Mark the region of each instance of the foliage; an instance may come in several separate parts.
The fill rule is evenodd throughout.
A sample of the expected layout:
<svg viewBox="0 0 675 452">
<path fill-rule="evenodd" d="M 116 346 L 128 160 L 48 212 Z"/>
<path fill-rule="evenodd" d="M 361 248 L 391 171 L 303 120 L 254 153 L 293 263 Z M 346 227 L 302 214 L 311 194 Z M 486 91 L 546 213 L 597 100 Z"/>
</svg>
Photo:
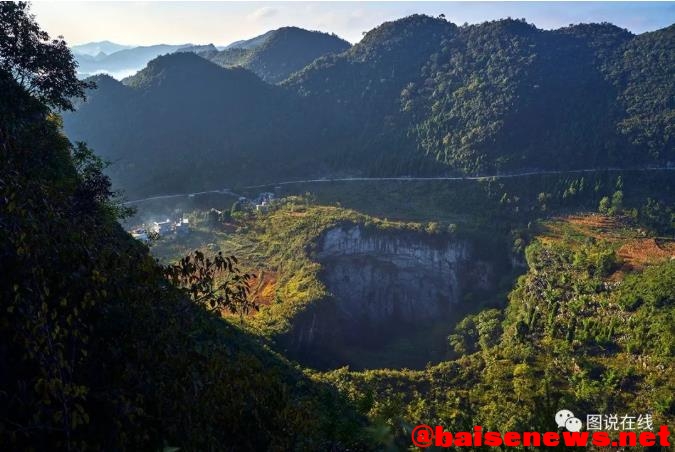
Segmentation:
<svg viewBox="0 0 675 452">
<path fill-rule="evenodd" d="M 598 271 L 596 262 L 614 253 L 606 241 L 590 242 L 586 236 L 571 240 L 542 235 L 527 248 L 529 270 L 517 282 L 504 312 L 492 309 L 467 317 L 450 338 L 460 354 L 459 358 L 420 370 L 377 370 L 357 372 L 340 369 L 322 374 L 318 377 L 335 385 L 377 425 L 386 425 L 394 443 L 404 445 L 409 433 L 404 426 L 425 423 L 443 425 L 454 431 L 470 429 L 474 424 L 500 431 L 511 429 L 544 431 L 554 428 L 553 415 L 562 407 L 581 413 L 651 413 L 657 423 L 673 425 L 673 343 L 673 309 L 675 264 L 667 260 L 644 269 L 628 273 L 622 283 L 615 283 L 617 267 L 607 272 Z"/>
<path fill-rule="evenodd" d="M 221 251 L 211 259 L 199 251 L 195 251 L 192 255 L 187 255 L 174 264 L 167 265 L 164 269 L 165 276 L 175 286 L 184 290 L 186 294 L 190 296 L 194 302 L 202 305 L 213 311 L 222 311 L 226 310 L 233 314 L 238 314 L 242 317 L 249 314 L 251 310 L 258 310 L 258 305 L 253 301 L 249 299 L 250 289 L 250 281 L 253 276 L 246 273 L 242 273 L 237 266 L 238 262 L 236 256 L 223 256 Z"/>
<path fill-rule="evenodd" d="M 84 98 L 84 89 L 93 87 L 93 84 L 79 81 L 76 76 L 74 60 L 66 44 L 63 39 L 50 40 L 49 35 L 39 27 L 30 13 L 26 2 L 1 2 L 0 7 L 0 70 L 5 74 L 9 74 L 31 95 L 51 107 L 64 110 L 73 110 L 71 98 L 75 97 Z"/>
<path fill-rule="evenodd" d="M 284 27 L 266 33 L 263 40 L 255 45 L 243 48 L 235 45 L 221 51 L 202 53 L 200 55 L 224 67 L 240 66 L 250 70 L 268 83 L 280 83 L 293 73 L 303 68 L 319 57 L 342 52 L 349 48 L 350 44 L 334 35 L 313 31 L 309 31 L 295 27 Z"/>
<path fill-rule="evenodd" d="M 110 182 L 101 174 L 102 164 L 82 145 L 72 145 L 61 133 L 59 120 L 4 72 L 0 72 L 0 216 L 0 369 L 0 443 L 10 450 L 156 450 L 171 445 L 186 450 L 299 450 L 362 449 L 367 445 L 363 419 L 331 388 L 314 382 L 259 341 L 196 304 L 166 279 L 164 270 L 149 256 L 147 248 L 131 239 L 118 224 L 108 205 Z M 197 270 L 199 278 L 206 276 L 207 284 L 183 277 L 207 291 L 213 269 L 231 267 L 225 257 L 209 267 L 205 259 L 190 260 L 181 270 Z M 237 283 L 230 287 L 230 300 L 242 298 Z"/>
<path fill-rule="evenodd" d="M 637 36 L 610 24 L 577 25 L 557 30 L 541 30 L 521 20 L 508 19 L 461 27 L 439 18 L 415 15 L 375 27 L 350 49 L 336 37 L 310 34 L 320 48 L 310 58 L 335 51 L 313 61 L 294 50 L 307 32 L 283 28 L 272 33 L 263 44 L 248 49 L 232 48 L 207 57 L 230 68 L 220 70 L 190 52 L 164 56 L 151 61 L 143 71 L 121 83 L 102 77 L 95 78 L 101 86 L 76 113 L 64 116 L 70 138 L 87 140 L 106 158 L 117 163 L 110 171 L 114 182 L 135 196 L 221 188 L 225 179 L 230 188 L 283 181 L 338 175 L 373 176 L 429 176 L 464 173 L 486 174 L 590 168 L 665 166 L 672 161 L 673 97 L 673 27 Z M 298 70 L 279 86 L 266 85 L 249 72 L 232 66 L 241 64 L 277 82 L 279 62 L 286 62 L 284 74 Z M 539 208 L 548 209 L 545 191 Z M 197 171 L 199 178 L 188 177 Z"/>
</svg>

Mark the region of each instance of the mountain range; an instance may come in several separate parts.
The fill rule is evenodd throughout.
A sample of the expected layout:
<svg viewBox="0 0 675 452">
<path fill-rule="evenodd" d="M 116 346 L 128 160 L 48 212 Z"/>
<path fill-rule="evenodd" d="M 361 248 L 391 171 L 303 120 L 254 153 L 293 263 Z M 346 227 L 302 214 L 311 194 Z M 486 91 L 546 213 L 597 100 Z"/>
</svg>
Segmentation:
<svg viewBox="0 0 675 452">
<path fill-rule="evenodd" d="M 76 55 L 88 55 L 94 57 L 101 54 L 108 55 L 118 51 L 132 48 L 133 46 L 124 45 L 105 40 L 106 41 L 93 42 L 71 46 L 72 53 Z"/>
<path fill-rule="evenodd" d="M 240 66 L 250 70 L 264 80 L 270 83 L 277 83 L 284 80 L 293 73 L 303 68 L 319 57 L 340 53 L 350 48 L 350 43 L 334 35 L 292 27 L 284 27 L 267 33 L 247 41 L 240 41 L 221 51 L 197 52 L 202 56 L 224 67 L 233 67 Z"/>
<path fill-rule="evenodd" d="M 111 46 L 89 47 L 84 47 L 85 52 L 89 52 L 97 48 L 111 50 L 110 54 L 102 50 L 97 53 L 81 53 L 76 46 L 72 49 L 73 53 L 78 64 L 78 72 L 81 77 L 85 77 L 101 73 L 105 73 L 120 79 L 133 74 L 144 67 L 149 61 L 160 55 L 174 52 L 185 49 L 189 50 L 195 47 L 191 44 L 173 45 L 162 44 L 149 46 L 142 46 L 126 48 L 110 42 Z"/>
<path fill-rule="evenodd" d="M 292 73 L 304 67 L 318 57 L 347 50 L 350 44 L 334 35 L 292 27 L 284 27 L 247 40 L 236 41 L 225 47 L 217 47 L 213 44 L 202 45 L 192 44 L 169 45 L 163 44 L 144 46 L 125 46 L 108 41 L 94 42 L 75 46 L 71 48 L 78 64 L 78 72 L 82 78 L 102 73 L 121 79 L 134 74 L 146 66 L 149 61 L 161 55 L 178 52 L 191 52 L 196 53 L 224 67 L 242 66 L 252 71 L 265 80 L 274 83 L 282 81 Z"/>
<path fill-rule="evenodd" d="M 359 43 L 349 48 L 327 34 L 319 37 L 334 50 L 312 61 L 316 33 L 285 29 L 269 34 L 266 40 L 238 50 L 245 68 L 221 68 L 212 61 L 228 66 L 233 49 L 158 57 L 135 76 L 119 82 L 107 77 L 97 77 L 98 87 L 75 113 L 64 115 L 65 128 L 70 138 L 87 141 L 112 164 L 110 171 L 116 185 L 132 196 L 228 186 L 255 181 L 273 182 L 288 177 L 350 175 L 396 175 L 487 174 L 531 169 L 538 170 L 639 166 L 675 162 L 675 26 L 637 36 L 611 24 L 582 24 L 555 30 L 542 30 L 523 21 L 507 19 L 460 27 L 441 18 L 416 15 L 383 24 L 367 33 Z M 281 68 L 278 63 L 304 51 L 306 55 L 292 58 L 294 67 L 304 59 L 312 62 L 299 70 Z M 291 32 L 293 39 L 280 38 Z"/>
</svg>

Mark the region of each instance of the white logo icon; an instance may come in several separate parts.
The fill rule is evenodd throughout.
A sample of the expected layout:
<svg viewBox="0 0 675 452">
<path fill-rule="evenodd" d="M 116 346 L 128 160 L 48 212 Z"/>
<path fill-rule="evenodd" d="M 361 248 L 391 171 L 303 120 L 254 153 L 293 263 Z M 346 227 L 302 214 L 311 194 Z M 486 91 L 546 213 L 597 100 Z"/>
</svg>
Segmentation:
<svg viewBox="0 0 675 452">
<path fill-rule="evenodd" d="M 580 432 L 582 428 L 582 421 L 575 417 L 573 417 L 566 420 L 565 427 L 569 432 Z"/>
<path fill-rule="evenodd" d="M 555 414 L 555 419 L 558 427 L 561 428 L 566 426 L 566 422 L 570 419 L 574 418 L 574 414 L 569 410 L 564 409 L 559 411 Z"/>
<path fill-rule="evenodd" d="M 575 417 L 573 413 L 569 410 L 564 409 L 559 411 L 555 414 L 555 419 L 556 423 L 559 428 L 566 428 L 570 432 L 580 432 L 583 427 L 582 421 L 578 418 Z"/>
</svg>

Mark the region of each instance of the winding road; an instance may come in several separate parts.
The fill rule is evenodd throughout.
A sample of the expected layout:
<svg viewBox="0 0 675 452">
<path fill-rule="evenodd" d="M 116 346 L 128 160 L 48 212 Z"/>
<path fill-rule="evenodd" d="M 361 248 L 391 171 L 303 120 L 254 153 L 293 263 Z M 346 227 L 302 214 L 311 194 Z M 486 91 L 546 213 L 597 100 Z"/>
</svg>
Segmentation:
<svg viewBox="0 0 675 452">
<path fill-rule="evenodd" d="M 492 179 L 504 179 L 524 177 L 538 175 L 552 175 L 575 174 L 602 172 L 640 172 L 663 171 L 675 171 L 675 166 L 663 167 L 633 168 L 632 169 L 620 168 L 588 169 L 569 170 L 531 171 L 515 173 L 474 176 L 449 176 L 427 177 L 410 177 L 406 176 L 392 177 L 359 177 L 327 178 L 285 181 L 258 185 L 254 185 L 242 187 L 242 189 L 252 189 L 299 184 L 312 183 L 347 182 L 382 181 L 452 181 L 469 180 L 476 181 Z M 125 205 L 131 205 L 154 200 L 163 200 L 184 197 L 192 197 L 207 194 L 228 194 L 234 196 L 241 196 L 228 188 L 221 189 L 188 193 L 153 196 L 123 203 Z"/>
</svg>

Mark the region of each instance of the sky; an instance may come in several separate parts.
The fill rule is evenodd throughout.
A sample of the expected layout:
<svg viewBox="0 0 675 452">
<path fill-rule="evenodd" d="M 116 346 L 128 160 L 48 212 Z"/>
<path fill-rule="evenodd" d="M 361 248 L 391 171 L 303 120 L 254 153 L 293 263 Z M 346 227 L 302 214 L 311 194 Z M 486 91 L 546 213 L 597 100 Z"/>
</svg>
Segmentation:
<svg viewBox="0 0 675 452">
<path fill-rule="evenodd" d="M 541 28 L 550 29 L 582 22 L 610 22 L 636 33 L 655 30 L 675 23 L 675 2 L 341 2 L 170 2 L 166 1 L 144 2 L 99 2 L 34 1 L 31 8 L 42 28 L 54 36 L 63 35 L 70 45 L 106 40 L 128 45 L 173 44 L 191 43 L 225 45 L 240 39 L 247 39 L 282 26 L 296 26 L 308 29 L 334 33 L 353 43 L 361 39 L 363 33 L 386 21 L 393 20 L 415 13 L 422 13 L 434 16 L 445 13 L 446 19 L 458 24 L 475 23 L 507 17 L 523 18 Z"/>
</svg>

